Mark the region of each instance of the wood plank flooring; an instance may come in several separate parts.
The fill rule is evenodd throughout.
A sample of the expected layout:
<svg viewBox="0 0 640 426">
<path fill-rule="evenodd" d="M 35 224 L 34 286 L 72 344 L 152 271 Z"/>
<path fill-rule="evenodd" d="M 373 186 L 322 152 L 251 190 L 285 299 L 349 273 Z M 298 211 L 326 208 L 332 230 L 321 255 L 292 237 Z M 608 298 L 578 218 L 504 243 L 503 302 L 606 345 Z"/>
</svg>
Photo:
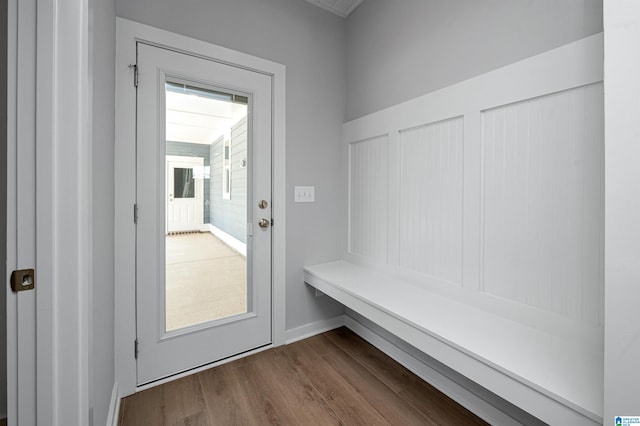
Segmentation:
<svg viewBox="0 0 640 426">
<path fill-rule="evenodd" d="M 122 400 L 119 422 L 120 426 L 136 426 L 287 425 L 486 425 L 483 421 L 413 374 L 349 330 L 343 327 L 293 344 L 273 349 L 248 357 L 135 394 Z"/>
</svg>

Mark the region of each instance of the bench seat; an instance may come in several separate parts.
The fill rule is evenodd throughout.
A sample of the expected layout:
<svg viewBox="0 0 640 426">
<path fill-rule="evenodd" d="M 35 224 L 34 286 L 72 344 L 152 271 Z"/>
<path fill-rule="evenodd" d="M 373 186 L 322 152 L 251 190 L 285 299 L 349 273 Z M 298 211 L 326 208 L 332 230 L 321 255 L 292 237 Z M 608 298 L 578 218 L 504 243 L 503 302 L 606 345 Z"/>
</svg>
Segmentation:
<svg viewBox="0 0 640 426">
<path fill-rule="evenodd" d="M 602 424 L 603 396 L 603 357 L 602 346 L 581 338 L 568 339 L 456 300 L 426 287 L 396 277 L 390 274 L 344 261 L 309 266 L 304 269 L 305 282 L 402 339 L 413 346 L 501 397 L 549 424 Z"/>
</svg>

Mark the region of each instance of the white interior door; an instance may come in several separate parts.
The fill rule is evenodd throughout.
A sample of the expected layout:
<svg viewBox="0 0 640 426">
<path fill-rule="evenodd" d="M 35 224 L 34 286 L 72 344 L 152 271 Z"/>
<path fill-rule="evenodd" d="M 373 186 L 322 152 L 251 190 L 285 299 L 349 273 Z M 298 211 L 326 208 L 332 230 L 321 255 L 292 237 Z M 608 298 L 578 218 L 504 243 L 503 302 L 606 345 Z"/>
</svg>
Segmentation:
<svg viewBox="0 0 640 426">
<path fill-rule="evenodd" d="M 143 384 L 257 348 L 271 343 L 271 178 L 272 98 L 271 76 L 138 42 L 137 135 L 137 206 L 136 287 L 138 356 L 137 361 L 137 384 Z M 246 258 L 219 241 L 212 234 L 166 235 L 167 156 L 176 151 L 202 152 L 208 159 L 209 172 L 199 174 L 205 197 L 205 222 L 246 244 Z M 237 133 L 246 135 L 246 150 L 237 149 L 238 156 L 225 152 L 226 140 L 232 137 L 227 127 L 242 124 L 243 116 L 247 124 L 245 130 Z"/>
<path fill-rule="evenodd" d="M 167 220 L 167 233 L 191 231 L 198 231 L 202 228 L 204 207 L 203 180 L 198 178 L 198 170 L 204 167 L 203 158 L 195 158 L 167 156 L 166 180 Z"/>
</svg>

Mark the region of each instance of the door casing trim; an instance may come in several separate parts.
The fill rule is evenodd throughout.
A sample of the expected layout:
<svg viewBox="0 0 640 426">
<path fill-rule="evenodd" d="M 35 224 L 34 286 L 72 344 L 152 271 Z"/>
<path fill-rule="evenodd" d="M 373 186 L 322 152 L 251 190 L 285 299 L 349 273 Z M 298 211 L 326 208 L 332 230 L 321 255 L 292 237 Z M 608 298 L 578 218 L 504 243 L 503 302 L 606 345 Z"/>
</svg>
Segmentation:
<svg viewBox="0 0 640 426">
<path fill-rule="evenodd" d="M 135 139 L 136 93 L 134 85 L 134 69 L 129 65 L 136 64 L 136 43 L 141 42 L 201 57 L 268 75 L 272 77 L 272 142 L 272 183 L 272 214 L 275 225 L 272 230 L 272 344 L 277 347 L 286 343 L 286 249 L 286 215 L 285 124 L 286 98 L 285 87 L 286 69 L 284 65 L 195 39 L 121 18 L 116 18 L 117 43 L 116 54 L 116 78 L 115 181 L 114 261 L 115 265 L 115 380 L 119 383 L 120 398 L 136 392 L 136 362 L 134 356 L 134 342 L 136 338 L 135 287 L 135 226 L 132 213 L 136 198 L 135 183 Z"/>
</svg>

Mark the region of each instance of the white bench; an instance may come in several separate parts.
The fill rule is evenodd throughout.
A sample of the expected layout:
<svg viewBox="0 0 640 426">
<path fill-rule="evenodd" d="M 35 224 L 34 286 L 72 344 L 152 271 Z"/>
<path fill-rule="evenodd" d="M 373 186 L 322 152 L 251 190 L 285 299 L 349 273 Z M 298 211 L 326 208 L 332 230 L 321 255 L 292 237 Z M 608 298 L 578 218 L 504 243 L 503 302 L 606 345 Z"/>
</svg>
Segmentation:
<svg viewBox="0 0 640 426">
<path fill-rule="evenodd" d="M 425 286 L 415 284 L 383 272 L 342 261 L 305 267 L 305 282 L 380 326 L 430 356 L 534 416 L 550 424 L 575 425 L 602 424 L 603 398 L 603 352 L 601 343 L 565 332 L 556 333 L 496 314 L 480 307 L 465 303 Z"/>
</svg>

